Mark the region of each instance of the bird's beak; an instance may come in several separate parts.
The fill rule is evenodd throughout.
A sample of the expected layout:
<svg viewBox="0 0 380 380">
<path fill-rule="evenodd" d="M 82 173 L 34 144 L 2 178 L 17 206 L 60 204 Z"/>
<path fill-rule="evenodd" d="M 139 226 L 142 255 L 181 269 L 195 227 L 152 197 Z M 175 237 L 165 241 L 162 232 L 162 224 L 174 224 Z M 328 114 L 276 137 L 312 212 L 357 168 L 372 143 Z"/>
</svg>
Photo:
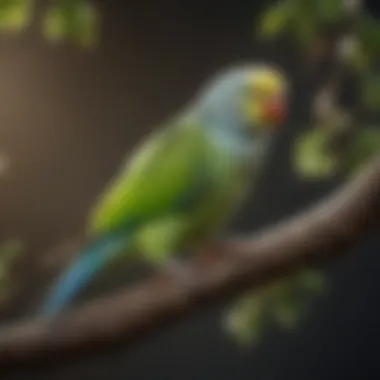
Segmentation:
<svg viewBox="0 0 380 380">
<path fill-rule="evenodd" d="M 273 125 L 278 126 L 282 125 L 286 120 L 287 116 L 285 99 L 282 97 L 277 97 L 264 105 L 263 110 L 263 118 L 265 123 Z"/>
</svg>

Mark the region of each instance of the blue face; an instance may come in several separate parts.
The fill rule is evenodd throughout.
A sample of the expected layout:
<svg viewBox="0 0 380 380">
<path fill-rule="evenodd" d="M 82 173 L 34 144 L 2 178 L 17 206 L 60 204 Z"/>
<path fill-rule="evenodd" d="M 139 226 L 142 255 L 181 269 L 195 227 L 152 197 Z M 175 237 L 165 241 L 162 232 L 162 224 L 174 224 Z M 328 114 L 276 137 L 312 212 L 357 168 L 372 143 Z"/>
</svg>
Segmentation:
<svg viewBox="0 0 380 380">
<path fill-rule="evenodd" d="M 247 119 L 242 111 L 242 105 L 245 99 L 252 95 L 250 94 L 251 88 L 249 79 L 252 75 L 254 67 L 249 66 L 231 69 L 227 72 L 220 74 L 208 84 L 199 96 L 196 107 L 197 111 L 200 115 L 204 125 L 208 125 L 223 129 L 226 128 L 231 131 L 245 133 L 252 129 L 250 125 L 247 125 L 252 123 Z"/>
<path fill-rule="evenodd" d="M 203 127 L 210 131 L 212 138 L 217 140 L 231 152 L 235 152 L 237 156 L 250 156 L 257 153 L 266 147 L 265 141 L 273 134 L 261 133 L 261 128 L 254 128 L 255 124 L 254 119 L 247 117 L 243 109 L 243 105 L 254 100 L 252 80 L 255 71 L 260 70 L 261 67 L 256 65 L 249 65 L 241 67 L 234 68 L 220 74 L 210 82 L 198 96 L 192 108 L 190 113 L 193 114 Z"/>
<path fill-rule="evenodd" d="M 264 64 L 251 64 L 230 69 L 219 74 L 208 84 L 204 88 L 198 96 L 190 111 L 194 114 L 205 128 L 216 128 L 227 133 L 237 133 L 246 137 L 270 132 L 272 128 L 283 123 L 285 114 L 286 102 L 285 95 L 285 79 L 276 69 Z"/>
</svg>

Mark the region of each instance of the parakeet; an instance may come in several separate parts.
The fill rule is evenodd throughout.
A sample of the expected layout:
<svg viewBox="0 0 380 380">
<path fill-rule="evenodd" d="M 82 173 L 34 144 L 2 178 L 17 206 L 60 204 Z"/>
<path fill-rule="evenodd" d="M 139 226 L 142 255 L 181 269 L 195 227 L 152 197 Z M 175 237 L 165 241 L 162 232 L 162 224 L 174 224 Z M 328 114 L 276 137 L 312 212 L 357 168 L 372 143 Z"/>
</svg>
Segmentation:
<svg viewBox="0 0 380 380">
<path fill-rule="evenodd" d="M 87 233 L 90 242 L 54 287 L 52 293 L 42 308 L 42 314 L 52 316 L 56 314 L 102 269 L 113 259 L 121 256 L 131 259 L 131 252 L 138 252 L 138 257 L 154 265 L 161 265 L 168 262 L 178 254 L 201 246 L 218 234 L 239 209 L 255 177 L 262 166 L 278 125 L 282 124 L 286 117 L 288 85 L 285 75 L 273 66 L 265 64 L 247 64 L 233 67 L 218 73 L 197 95 L 187 106 L 162 125 L 132 153 L 90 212 Z"/>
</svg>

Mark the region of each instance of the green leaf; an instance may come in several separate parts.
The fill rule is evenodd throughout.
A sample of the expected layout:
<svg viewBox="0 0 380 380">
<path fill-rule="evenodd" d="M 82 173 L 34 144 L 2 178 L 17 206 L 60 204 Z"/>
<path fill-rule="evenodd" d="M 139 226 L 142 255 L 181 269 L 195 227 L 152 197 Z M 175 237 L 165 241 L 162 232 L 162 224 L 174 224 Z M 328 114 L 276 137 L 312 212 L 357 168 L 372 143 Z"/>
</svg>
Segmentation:
<svg viewBox="0 0 380 380">
<path fill-rule="evenodd" d="M 67 20 L 65 15 L 60 6 L 53 6 L 46 10 L 45 16 L 42 22 L 42 32 L 46 39 L 53 43 L 58 43 L 63 41 L 69 34 L 69 30 Z"/>
<path fill-rule="evenodd" d="M 294 328 L 297 323 L 303 316 L 312 296 L 319 294 L 325 289 L 325 283 L 323 275 L 319 271 L 313 270 L 302 270 L 297 273 L 286 278 L 278 281 L 270 285 L 267 290 L 265 296 L 270 307 L 270 315 L 279 326 L 287 329 Z"/>
<path fill-rule="evenodd" d="M 224 317 L 224 326 L 227 332 L 239 343 L 243 345 L 247 345 L 251 344 L 259 339 L 262 333 L 264 318 L 264 307 L 261 295 L 256 293 L 244 296 L 235 303 L 231 309 L 229 309 Z"/>
<path fill-rule="evenodd" d="M 21 255 L 24 251 L 24 246 L 20 240 L 14 239 L 10 239 L 2 244 L 0 247 L 0 304 L 9 293 L 13 285 L 12 270 L 15 262 Z"/>
<path fill-rule="evenodd" d="M 319 21 L 325 23 L 336 23 L 340 21 L 345 15 L 343 3 L 343 0 L 313 0 L 316 6 L 316 10 Z"/>
<path fill-rule="evenodd" d="M 69 39 L 85 47 L 93 47 L 97 41 L 98 33 L 99 16 L 91 2 L 84 0 L 77 1 L 69 0 L 60 0 L 46 10 L 45 19 L 44 17 L 42 28 L 43 33 L 48 40 L 52 42 L 58 43 L 63 41 Z"/>
<path fill-rule="evenodd" d="M 310 290 L 312 293 L 319 294 L 325 290 L 325 284 L 326 286 L 325 279 L 323 273 L 320 272 L 316 270 L 312 270 L 308 269 L 310 270 L 302 270 L 297 276 L 297 283 L 298 281 L 300 287 L 302 287 L 305 291 L 309 292 Z"/>
<path fill-rule="evenodd" d="M 0 30 L 8 32 L 19 32 L 28 26 L 31 20 L 32 8 L 32 0 L 2 0 L 0 3 Z"/>
<path fill-rule="evenodd" d="M 292 27 L 295 37 L 303 48 L 311 48 L 321 34 L 322 29 L 326 26 L 339 23 L 345 16 L 344 8 L 341 0 L 292 0 L 293 4 L 293 14 L 294 12 Z"/>
<path fill-rule="evenodd" d="M 368 126 L 359 131 L 353 144 L 351 148 L 348 153 L 346 160 L 344 163 L 344 169 L 347 174 L 355 173 L 366 161 L 375 155 L 380 153 L 380 130 L 379 126 Z"/>
<path fill-rule="evenodd" d="M 355 49 L 350 61 L 349 60 L 349 65 L 360 72 L 360 73 L 365 74 L 369 71 L 372 65 L 372 61 L 369 56 L 365 50 L 361 41 L 359 41 L 357 48 L 358 49 Z"/>
<path fill-rule="evenodd" d="M 314 20 L 310 17 L 299 15 L 295 20 L 293 24 L 292 31 L 293 29 L 293 34 L 295 38 L 302 48 L 309 48 L 315 43 L 318 36 L 318 26 Z"/>
<path fill-rule="evenodd" d="M 302 307 L 302 301 L 300 297 L 299 290 L 294 276 L 290 276 L 286 278 L 279 280 L 268 286 L 265 292 L 265 298 L 270 308 L 269 313 L 272 319 L 283 328 L 289 328 L 293 327 L 299 318 Z"/>
<path fill-rule="evenodd" d="M 0 258 L 1 262 L 5 262 L 9 263 L 14 261 L 16 259 L 22 254 L 25 249 L 24 245 L 20 240 L 16 239 L 12 239 L 7 241 L 0 246 Z"/>
<path fill-rule="evenodd" d="M 372 110 L 380 110 L 380 74 L 374 74 L 366 77 L 362 82 L 362 100 L 365 106 Z"/>
<path fill-rule="evenodd" d="M 364 13 L 360 19 L 358 29 L 358 36 L 363 48 L 364 53 L 372 59 L 376 59 L 380 58 L 380 26 L 378 21 L 368 14 Z"/>
<path fill-rule="evenodd" d="M 331 142 L 331 131 L 323 128 L 317 128 L 312 131 L 305 132 L 305 133 L 298 137 L 293 146 L 293 167 L 298 175 L 305 179 L 321 179 L 330 177 L 334 175 L 338 167 L 338 161 L 329 149 L 329 146 Z"/>
<path fill-rule="evenodd" d="M 293 36 L 298 43 L 299 43 L 301 47 L 309 49 L 314 43 L 318 35 L 318 20 L 316 16 L 316 5 L 313 0 L 291 0 L 291 8 L 292 16 L 290 28 Z"/>
<path fill-rule="evenodd" d="M 87 47 L 91 47 L 95 45 L 97 41 L 98 33 L 98 15 L 96 11 L 92 5 L 88 2 L 83 2 L 78 5 L 76 17 L 77 29 L 77 33 L 73 34 L 74 39 L 78 41 L 82 46 Z"/>
<path fill-rule="evenodd" d="M 287 329 L 294 328 L 297 323 L 300 319 L 300 315 L 301 313 L 300 308 L 300 304 L 295 301 L 297 300 L 292 300 L 293 302 L 282 300 L 282 302 L 278 302 L 273 308 L 272 313 L 274 320 L 283 328 Z"/>
<path fill-rule="evenodd" d="M 292 19 L 293 12 L 292 3 L 284 0 L 279 2 L 272 6 L 265 12 L 260 16 L 261 21 L 259 25 L 259 30 L 261 38 L 273 38 L 277 37 L 289 26 Z"/>
</svg>

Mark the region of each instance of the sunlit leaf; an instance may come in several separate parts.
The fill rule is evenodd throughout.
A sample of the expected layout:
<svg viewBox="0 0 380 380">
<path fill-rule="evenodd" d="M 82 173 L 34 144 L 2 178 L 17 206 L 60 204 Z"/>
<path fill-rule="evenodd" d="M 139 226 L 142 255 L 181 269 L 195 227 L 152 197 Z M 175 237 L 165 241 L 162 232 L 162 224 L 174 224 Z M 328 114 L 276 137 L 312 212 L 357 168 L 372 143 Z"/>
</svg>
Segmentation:
<svg viewBox="0 0 380 380">
<path fill-rule="evenodd" d="M 363 85 L 362 90 L 362 96 L 363 96 L 362 100 L 366 107 L 373 110 L 380 110 L 380 74 L 375 74 L 369 76 L 363 80 L 362 85 Z"/>
<path fill-rule="evenodd" d="M 293 147 L 293 163 L 296 173 L 305 179 L 320 179 L 330 177 L 335 174 L 338 167 L 338 161 L 329 149 L 331 141 L 331 132 L 323 128 L 317 128 L 313 130 L 306 132 L 297 138 Z"/>
<path fill-rule="evenodd" d="M 358 131 L 353 140 L 347 147 L 346 152 L 339 161 L 328 147 L 330 146 L 332 136 L 331 132 L 326 129 L 321 128 L 304 134 L 295 142 L 293 154 L 293 166 L 298 176 L 303 179 L 309 179 L 318 180 L 332 177 L 336 172 L 338 168 L 344 173 L 350 174 L 356 172 L 359 168 L 362 165 L 375 154 L 380 153 L 380 129 L 375 126 L 369 126 Z"/>
<path fill-rule="evenodd" d="M 49 41 L 58 43 L 69 39 L 80 44 L 85 47 L 93 47 L 97 41 L 99 17 L 91 1 L 81 0 L 76 1 L 70 0 L 59 0 L 53 5 L 49 7 L 46 11 L 42 29 L 44 34 Z"/>
<path fill-rule="evenodd" d="M 30 24 L 31 18 L 32 8 L 33 4 L 32 0 L 2 0 L 0 3 L 0 30 L 8 32 L 18 32 L 22 30 Z"/>
<path fill-rule="evenodd" d="M 247 345 L 258 341 L 263 331 L 264 313 L 264 307 L 262 298 L 260 294 L 250 294 L 240 298 L 232 308 L 227 311 L 224 317 L 224 326 L 227 332 L 239 343 L 243 345 Z"/>
<path fill-rule="evenodd" d="M 64 40 L 68 35 L 69 30 L 67 20 L 65 14 L 60 6 L 53 6 L 46 10 L 45 16 L 42 22 L 42 33 L 49 41 L 54 43 L 58 43 Z"/>
<path fill-rule="evenodd" d="M 292 5 L 291 1 L 281 1 L 270 7 L 266 12 L 264 12 L 260 17 L 260 25 L 259 29 L 261 37 L 266 38 L 272 38 L 277 37 L 280 33 L 284 31 L 290 23 L 292 19 L 293 12 Z"/>
</svg>

